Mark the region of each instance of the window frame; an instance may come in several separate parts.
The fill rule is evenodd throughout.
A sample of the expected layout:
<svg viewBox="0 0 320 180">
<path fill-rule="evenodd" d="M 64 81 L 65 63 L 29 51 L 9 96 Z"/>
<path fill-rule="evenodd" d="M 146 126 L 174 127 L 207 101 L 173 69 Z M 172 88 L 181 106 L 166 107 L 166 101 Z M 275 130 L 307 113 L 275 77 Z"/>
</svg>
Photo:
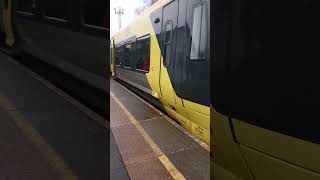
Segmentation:
<svg viewBox="0 0 320 180">
<path fill-rule="evenodd" d="M 132 43 L 129 39 L 129 41 L 124 42 L 122 46 L 123 46 L 123 59 L 125 55 L 125 53 L 126 45 L 130 44 L 131 46 L 130 51 L 132 47 Z M 123 64 L 123 68 L 128 69 L 132 70 L 130 69 L 132 69 L 131 66 L 130 57 L 129 59 L 129 66 L 125 66 L 125 64 Z"/>
<path fill-rule="evenodd" d="M 45 10 L 43 14 L 43 18 L 48 21 L 50 22 L 66 24 L 70 22 L 70 18 L 68 14 L 70 10 L 69 8 L 71 7 L 67 6 L 66 7 L 68 8 L 64 9 L 66 14 L 64 15 L 66 15 L 65 19 L 60 18 L 51 16 L 47 14 L 50 6 L 50 1 L 55 1 L 53 0 L 48 0 L 46 5 Z M 70 2 L 70 0 L 68 0 L 63 2 L 64 6 L 66 4 L 68 5 Z"/>
<path fill-rule="evenodd" d="M 31 17 L 35 17 L 35 13 L 33 12 L 31 12 L 23 11 L 18 8 L 20 6 L 18 6 L 16 10 L 15 11 L 16 13 L 22 16 Z M 19 3 L 21 2 L 17 1 L 18 5 L 20 4 Z M 3 8 L 6 8 L 4 6 L 3 4 Z M 24 0 L 20 0 L 22 1 Z"/>
<path fill-rule="evenodd" d="M 190 31 L 190 35 L 191 39 L 190 40 L 189 51 L 189 55 L 188 60 L 192 62 L 202 62 L 207 61 L 208 57 L 208 45 L 209 43 L 207 38 L 206 39 L 205 37 L 206 41 L 204 49 L 204 56 L 203 58 L 199 58 L 199 54 L 201 46 L 202 35 L 202 31 L 203 25 L 202 25 L 204 10 L 205 8 L 206 24 L 206 30 L 205 32 L 207 37 L 209 29 L 208 22 L 209 18 L 208 17 L 208 6 L 206 2 L 200 2 L 193 6 L 192 11 L 192 18 L 191 23 L 192 27 L 192 31 Z M 198 58 L 196 59 L 192 59 L 191 56 L 191 51 L 193 39 L 194 18 L 195 9 L 197 8 L 197 7 L 201 7 L 201 17 L 200 32 L 200 36 L 198 54 Z"/>
<path fill-rule="evenodd" d="M 106 32 L 110 29 L 108 28 L 103 26 L 99 26 L 91 24 L 90 25 L 87 21 L 86 23 L 85 17 L 86 9 L 83 7 L 85 7 L 86 1 L 83 1 L 82 6 L 80 6 L 84 9 L 81 10 L 82 14 L 81 12 L 81 26 L 86 29 L 90 31 L 91 30 L 93 30 L 102 32 Z M 108 6 L 106 6 L 106 11 L 108 10 Z M 88 0 L 87 0 L 88 2 L 90 1 Z M 110 7 L 109 8 L 110 10 Z"/>
<path fill-rule="evenodd" d="M 36 15 L 34 13 L 26 12 L 18 10 L 15 12 L 22 16 L 33 17 Z"/>
<path fill-rule="evenodd" d="M 151 58 L 150 60 L 151 54 L 151 35 L 149 34 L 147 34 L 136 38 L 135 45 L 135 69 L 137 72 L 144 73 L 149 73 L 150 71 L 150 66 Z M 149 67 L 148 71 L 140 69 L 137 68 L 137 59 L 138 53 L 137 49 L 138 45 L 137 45 L 139 41 L 144 40 L 144 39 L 148 39 L 149 48 L 148 51 L 149 63 Z"/>
<path fill-rule="evenodd" d="M 123 44 L 117 44 L 115 47 L 115 66 L 118 67 L 122 67 L 121 59 L 117 65 L 117 51 L 119 48 L 121 52 L 120 53 L 122 54 L 123 52 L 121 50 L 121 46 L 123 49 L 122 45 L 123 47 Z M 122 55 L 120 55 L 121 58 Z"/>
<path fill-rule="evenodd" d="M 171 63 L 172 48 L 173 40 L 173 21 L 170 19 L 166 21 L 164 28 L 163 45 L 163 62 L 164 66 L 168 67 Z M 167 42 L 166 43 L 167 37 L 167 26 L 170 25 L 171 25 L 170 34 L 170 40 Z M 167 60 L 166 54 L 167 50 L 167 46 L 169 46 L 170 44 L 170 58 L 168 62 Z"/>
</svg>

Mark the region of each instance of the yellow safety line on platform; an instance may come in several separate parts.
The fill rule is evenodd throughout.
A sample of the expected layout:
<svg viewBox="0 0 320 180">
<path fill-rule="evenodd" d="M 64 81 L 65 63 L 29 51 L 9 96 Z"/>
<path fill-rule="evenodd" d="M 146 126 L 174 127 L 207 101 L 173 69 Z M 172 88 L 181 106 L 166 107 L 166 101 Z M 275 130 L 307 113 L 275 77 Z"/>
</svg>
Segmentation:
<svg viewBox="0 0 320 180">
<path fill-rule="evenodd" d="M 139 123 L 134 117 L 127 109 L 117 97 L 111 92 L 110 93 L 111 96 L 115 101 L 126 114 L 129 118 L 132 123 L 137 129 L 146 141 L 150 146 L 157 156 L 160 161 L 165 167 L 174 179 L 181 180 L 185 180 L 186 178 L 181 174 L 170 160 L 161 150 L 156 144 L 145 131 Z"/>
<path fill-rule="evenodd" d="M 35 146 L 40 152 L 41 154 L 48 163 L 51 168 L 59 175 L 60 179 L 67 180 L 77 180 L 78 178 L 72 171 L 65 163 L 56 153 L 53 149 L 44 139 L 39 133 L 26 119 L 22 113 L 18 111 L 14 104 L 6 97 L 0 93 L 0 107 L 1 107 L 6 110 L 8 114 L 13 120 L 17 127 L 20 129 L 24 136 L 28 138 Z"/>
<path fill-rule="evenodd" d="M 192 139 L 206 150 L 210 152 L 210 146 L 205 143 L 201 140 L 195 136 L 193 135 L 188 131 L 180 125 L 177 123 L 171 118 L 165 114 L 163 113 L 155 107 L 146 101 L 142 98 L 137 95 L 129 89 L 120 83 L 118 83 L 118 85 L 125 89 L 129 93 L 136 97 L 138 99 L 149 107 L 155 111 L 163 117 L 170 123 L 173 125 L 185 134 Z"/>
</svg>

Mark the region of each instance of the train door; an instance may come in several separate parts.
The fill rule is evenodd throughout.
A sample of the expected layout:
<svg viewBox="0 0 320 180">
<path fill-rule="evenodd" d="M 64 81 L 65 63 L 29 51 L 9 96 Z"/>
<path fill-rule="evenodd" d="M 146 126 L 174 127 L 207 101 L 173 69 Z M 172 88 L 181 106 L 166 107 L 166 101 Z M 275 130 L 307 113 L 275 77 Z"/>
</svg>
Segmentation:
<svg viewBox="0 0 320 180">
<path fill-rule="evenodd" d="M 3 0 L 3 18 L 2 16 L 3 23 L 3 27 L 5 34 L 5 44 L 10 47 L 11 47 L 14 45 L 15 41 L 15 37 L 13 29 L 13 0 Z"/>
<path fill-rule="evenodd" d="M 185 36 L 186 38 L 184 48 L 184 60 L 182 69 L 181 84 L 181 96 L 183 99 L 183 103 L 191 121 L 191 125 L 192 133 L 209 143 L 210 139 L 210 110 L 209 106 L 210 102 L 210 53 L 210 31 L 209 27 L 210 18 L 209 20 L 210 0 L 189 0 L 187 5 L 186 20 L 186 32 Z"/>
<path fill-rule="evenodd" d="M 228 64 L 228 106 L 230 123 L 234 132 L 234 136 L 253 175 L 257 180 L 282 179 L 297 180 L 301 179 L 316 180 L 320 179 L 320 135 L 319 127 L 320 87 L 318 83 L 320 75 L 319 71 L 320 59 L 318 44 L 320 39 L 319 33 L 320 29 L 314 22 L 320 18 L 319 12 L 320 2 L 311 0 L 298 2 L 292 1 L 289 5 L 285 2 L 275 4 L 271 1 L 260 3 L 237 3 L 233 15 L 238 18 L 232 25 L 232 39 L 230 43 L 230 56 Z"/>
<path fill-rule="evenodd" d="M 162 32 L 161 34 L 162 40 L 161 46 L 162 44 L 162 66 L 160 74 L 160 84 L 161 96 L 166 106 L 175 110 L 176 102 L 175 92 L 173 88 L 174 68 L 175 55 L 176 39 L 176 31 L 173 31 L 177 28 L 178 5 L 178 0 L 176 0 L 164 6 L 162 13 Z"/>
</svg>

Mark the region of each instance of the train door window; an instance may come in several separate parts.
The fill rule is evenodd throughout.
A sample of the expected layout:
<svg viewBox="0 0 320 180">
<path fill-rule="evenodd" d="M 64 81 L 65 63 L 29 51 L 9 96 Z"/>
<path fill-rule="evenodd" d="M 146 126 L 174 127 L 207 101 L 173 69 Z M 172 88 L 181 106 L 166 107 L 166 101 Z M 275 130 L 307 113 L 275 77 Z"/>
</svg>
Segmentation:
<svg viewBox="0 0 320 180">
<path fill-rule="evenodd" d="M 210 61 L 205 59 L 209 59 L 210 54 L 205 51 L 209 46 L 208 36 L 209 38 L 208 21 L 209 1 L 192 0 L 187 6 L 186 21 L 186 33 L 185 35 L 186 39 L 186 43 L 185 58 L 182 66 L 181 85 L 180 91 L 183 98 L 190 101 L 207 106 L 209 106 L 210 102 Z"/>
<path fill-rule="evenodd" d="M 206 55 L 207 43 L 207 23 L 208 25 L 207 18 L 207 12 L 206 7 L 204 3 L 201 3 L 194 8 L 193 17 L 192 39 L 191 44 L 190 56 L 190 60 L 205 60 Z"/>
<path fill-rule="evenodd" d="M 106 0 L 96 1 L 87 0 L 84 7 L 84 15 L 83 19 L 85 24 L 93 26 L 102 27 L 106 28 L 107 26 L 109 17 L 107 12 L 108 7 L 107 8 L 108 4 Z"/>
<path fill-rule="evenodd" d="M 123 64 L 125 68 L 130 68 L 131 64 L 132 55 L 131 50 L 132 52 L 131 48 L 132 50 L 132 44 L 130 43 L 128 43 L 123 46 L 124 48 L 123 58 L 124 64 Z"/>
<path fill-rule="evenodd" d="M 33 0 L 19 0 L 17 3 L 17 10 L 21 12 L 33 13 L 33 8 L 35 5 L 35 1 Z"/>
<path fill-rule="evenodd" d="M 137 39 L 136 44 L 136 70 L 144 72 L 148 72 L 149 71 L 150 61 L 150 35 L 148 35 Z"/>
<path fill-rule="evenodd" d="M 172 48 L 172 44 L 173 22 L 172 20 L 168 20 L 165 25 L 164 32 L 164 54 L 163 61 L 165 66 L 168 66 L 170 64 L 171 60 Z"/>
<path fill-rule="evenodd" d="M 48 3 L 46 14 L 47 17 L 54 19 L 66 20 L 68 16 L 67 15 L 67 5 L 68 5 L 67 1 L 63 0 L 49 0 Z"/>
</svg>

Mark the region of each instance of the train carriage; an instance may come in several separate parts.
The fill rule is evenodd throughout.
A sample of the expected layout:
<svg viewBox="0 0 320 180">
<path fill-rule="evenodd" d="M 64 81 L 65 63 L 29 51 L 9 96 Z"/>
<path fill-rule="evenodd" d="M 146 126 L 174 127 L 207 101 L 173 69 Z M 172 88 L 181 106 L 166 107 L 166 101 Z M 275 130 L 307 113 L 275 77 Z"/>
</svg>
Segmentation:
<svg viewBox="0 0 320 180">
<path fill-rule="evenodd" d="M 140 15 L 135 21 L 112 37 L 113 57 L 112 62 L 112 74 L 118 78 L 159 100 L 166 112 L 180 123 L 184 127 L 208 144 L 210 143 L 210 91 L 209 87 L 210 67 L 210 29 L 209 25 L 210 17 L 210 1 L 204 0 L 190 0 L 182 1 L 175 0 L 171 1 L 165 0 L 160 0 Z"/>
</svg>

